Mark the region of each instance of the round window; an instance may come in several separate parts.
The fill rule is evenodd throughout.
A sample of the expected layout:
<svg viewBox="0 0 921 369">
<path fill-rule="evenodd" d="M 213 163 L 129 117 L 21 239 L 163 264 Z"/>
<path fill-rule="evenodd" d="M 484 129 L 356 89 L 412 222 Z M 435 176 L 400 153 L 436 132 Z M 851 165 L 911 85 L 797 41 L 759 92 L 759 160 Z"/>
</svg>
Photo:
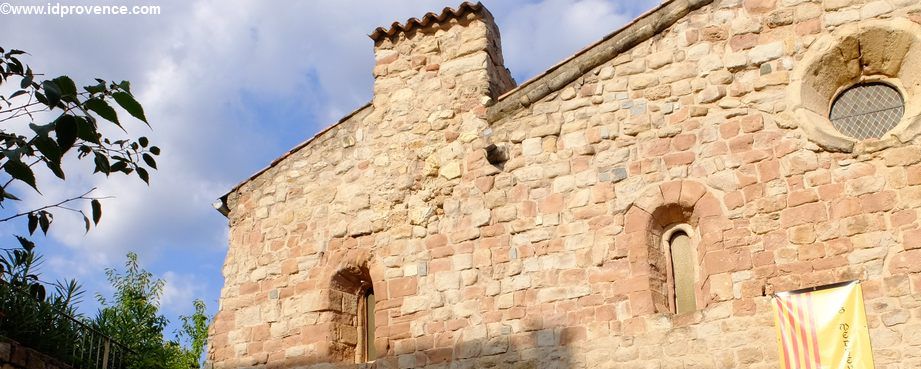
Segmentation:
<svg viewBox="0 0 921 369">
<path fill-rule="evenodd" d="M 904 112 L 904 101 L 900 92 L 888 84 L 877 82 L 860 83 L 847 88 L 834 99 L 830 111 L 829 118 L 833 126 L 843 134 L 857 139 L 880 138 L 887 132 L 893 129 L 900 121 Z"/>
</svg>

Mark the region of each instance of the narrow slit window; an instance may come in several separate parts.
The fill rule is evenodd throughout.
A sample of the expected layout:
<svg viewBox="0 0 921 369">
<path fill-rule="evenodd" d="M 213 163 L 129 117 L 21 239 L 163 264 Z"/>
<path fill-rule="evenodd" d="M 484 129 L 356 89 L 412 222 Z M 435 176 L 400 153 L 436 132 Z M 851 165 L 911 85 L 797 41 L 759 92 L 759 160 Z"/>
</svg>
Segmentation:
<svg viewBox="0 0 921 369">
<path fill-rule="evenodd" d="M 684 232 L 675 232 L 672 236 L 669 243 L 672 267 L 674 295 L 674 308 L 676 314 L 691 312 L 696 310 L 695 284 L 695 259 L 693 253 L 691 238 Z"/>
<path fill-rule="evenodd" d="M 375 298 L 373 289 L 367 288 L 361 296 L 360 307 L 361 309 L 359 317 L 360 321 L 359 328 L 359 337 L 361 337 L 359 362 L 366 362 L 373 361 L 376 357 L 376 353 L 374 344 L 375 330 Z"/>
</svg>

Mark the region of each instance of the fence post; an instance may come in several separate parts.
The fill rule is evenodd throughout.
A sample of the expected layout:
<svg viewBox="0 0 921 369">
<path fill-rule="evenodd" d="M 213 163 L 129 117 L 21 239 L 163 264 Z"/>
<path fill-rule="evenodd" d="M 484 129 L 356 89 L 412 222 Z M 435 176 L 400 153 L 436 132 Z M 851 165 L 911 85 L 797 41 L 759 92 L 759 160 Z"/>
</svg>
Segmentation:
<svg viewBox="0 0 921 369">
<path fill-rule="evenodd" d="M 102 365 L 101 369 L 108 369 L 109 361 L 108 359 L 109 355 L 110 345 L 111 341 L 108 337 L 104 337 L 104 348 Z"/>
</svg>

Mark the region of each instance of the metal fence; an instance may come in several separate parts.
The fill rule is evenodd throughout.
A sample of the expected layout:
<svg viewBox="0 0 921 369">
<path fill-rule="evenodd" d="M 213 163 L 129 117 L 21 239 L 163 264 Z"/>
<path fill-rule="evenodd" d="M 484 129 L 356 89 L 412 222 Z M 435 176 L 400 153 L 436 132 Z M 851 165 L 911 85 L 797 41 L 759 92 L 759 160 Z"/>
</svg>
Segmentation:
<svg viewBox="0 0 921 369">
<path fill-rule="evenodd" d="M 17 288 L 0 280 L 0 336 L 4 336 L 30 348 L 54 358 L 76 369 L 126 369 L 135 353 L 82 321 L 71 316 Z"/>
</svg>

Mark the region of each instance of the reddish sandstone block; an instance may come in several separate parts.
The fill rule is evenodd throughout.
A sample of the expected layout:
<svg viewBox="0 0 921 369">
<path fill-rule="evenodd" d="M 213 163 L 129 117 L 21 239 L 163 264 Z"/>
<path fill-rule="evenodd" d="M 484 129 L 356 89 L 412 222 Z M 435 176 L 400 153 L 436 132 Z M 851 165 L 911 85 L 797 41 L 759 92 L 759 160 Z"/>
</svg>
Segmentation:
<svg viewBox="0 0 921 369">
<path fill-rule="evenodd" d="M 587 336 L 587 329 L 583 326 L 581 327 L 567 327 L 562 329 L 560 333 L 560 345 L 565 346 L 570 345 L 574 343 L 584 341 Z"/>
<path fill-rule="evenodd" d="M 635 232 L 646 232 L 652 219 L 651 215 L 647 212 L 637 207 L 631 207 L 626 216 L 625 219 L 624 231 L 629 234 Z"/>
<path fill-rule="evenodd" d="M 734 210 L 743 206 L 744 204 L 744 200 L 743 195 L 741 191 L 732 191 L 734 192 L 727 193 L 724 197 L 724 202 L 728 210 Z"/>
<path fill-rule="evenodd" d="M 674 153 L 668 154 L 663 157 L 665 164 L 670 167 L 689 164 L 693 163 L 696 157 L 696 154 L 692 152 L 680 152 L 678 153 Z"/>
<path fill-rule="evenodd" d="M 692 181 L 682 181 L 681 194 L 678 203 L 687 208 L 693 208 L 706 192 L 706 187 L 698 182 Z"/>
<path fill-rule="evenodd" d="M 842 196 L 844 192 L 845 187 L 843 183 L 832 183 L 830 184 L 822 185 L 818 187 L 818 195 L 821 200 L 826 201 L 838 198 Z"/>
<path fill-rule="evenodd" d="M 921 248 L 921 229 L 911 229 L 913 230 L 904 231 L 902 234 L 902 238 L 903 240 L 902 245 L 905 250 L 917 249 Z"/>
<path fill-rule="evenodd" d="M 738 135 L 740 129 L 740 125 L 739 120 L 731 120 L 724 123 L 719 126 L 720 136 L 725 139 L 729 139 L 734 137 Z"/>
<path fill-rule="evenodd" d="M 917 185 L 921 184 L 921 166 L 912 166 L 905 168 L 907 177 L 908 185 Z"/>
<path fill-rule="evenodd" d="M 861 210 L 865 213 L 870 213 L 890 210 L 895 206 L 896 200 L 896 195 L 895 191 L 882 191 L 884 192 L 871 193 L 859 196 L 860 200 Z"/>
<path fill-rule="evenodd" d="M 253 293 L 259 291 L 259 287 L 258 283 L 251 282 L 247 282 L 242 284 L 241 284 L 239 288 L 239 294 L 241 295 L 245 295 Z"/>
<path fill-rule="evenodd" d="M 425 351 L 426 358 L 428 364 L 436 364 L 448 362 L 452 360 L 453 352 L 453 347 L 444 347 L 442 348 L 436 348 L 430 349 Z"/>
<path fill-rule="evenodd" d="M 696 43 L 699 39 L 699 31 L 695 29 L 693 30 L 689 30 L 685 32 L 685 40 L 686 40 L 688 44 L 692 44 Z"/>
<path fill-rule="evenodd" d="M 787 228 L 802 224 L 828 220 L 828 213 L 823 203 L 811 203 L 793 207 L 789 207 L 781 211 L 781 223 L 782 227 Z"/>
<path fill-rule="evenodd" d="M 774 9 L 776 5 L 776 0 L 743 0 L 743 8 L 750 13 L 755 13 L 757 14 L 769 12 L 769 11 Z"/>
<path fill-rule="evenodd" d="M 893 257 L 889 267 L 890 272 L 893 274 L 916 273 L 921 272 L 921 249 L 916 248 L 906 251 L 900 252 Z"/>
<path fill-rule="evenodd" d="M 818 201 L 818 195 L 816 191 L 812 189 L 805 189 L 803 190 L 793 191 L 789 193 L 787 200 L 787 206 L 793 207 L 808 203 L 812 203 Z"/>
<path fill-rule="evenodd" d="M 655 313 L 656 311 L 654 303 L 652 298 L 652 294 L 648 291 L 638 291 L 629 294 L 629 298 L 631 313 L 635 316 L 641 316 Z"/>
<path fill-rule="evenodd" d="M 913 223 L 918 219 L 917 211 L 911 209 L 907 210 L 903 210 L 889 215 L 889 222 L 892 223 L 892 227 L 896 228 Z"/>
<path fill-rule="evenodd" d="M 763 116 L 759 114 L 742 117 L 740 124 L 740 126 L 743 132 L 748 133 L 752 133 L 757 132 L 762 130 L 764 126 L 763 123 Z"/>
<path fill-rule="evenodd" d="M 758 35 L 754 33 L 746 33 L 748 34 L 737 35 L 732 37 L 729 42 L 731 49 L 735 52 L 742 50 L 750 49 L 758 44 Z"/>
<path fill-rule="evenodd" d="M 723 213 L 721 204 L 717 198 L 711 194 L 706 194 L 700 198 L 696 204 L 694 210 L 695 214 L 699 217 L 702 218 L 721 215 Z"/>
<path fill-rule="evenodd" d="M 538 208 L 540 213 L 543 214 L 560 213 L 563 209 L 563 202 L 564 198 L 562 194 L 558 193 L 554 193 L 538 201 Z"/>
<path fill-rule="evenodd" d="M 388 286 L 389 296 L 392 298 L 396 298 L 413 295 L 417 294 L 417 281 L 415 277 L 403 277 L 390 280 L 386 282 Z"/>
<path fill-rule="evenodd" d="M 672 147 L 676 150 L 682 151 L 690 149 L 697 141 L 696 135 L 692 134 L 682 134 L 676 136 L 672 138 Z"/>
<path fill-rule="evenodd" d="M 717 26 L 708 26 L 700 29 L 700 36 L 702 40 L 711 42 L 718 41 L 722 41 L 728 39 L 728 32 L 724 29 Z"/>
<path fill-rule="evenodd" d="M 766 160 L 759 162 L 756 166 L 758 169 L 758 176 L 761 182 L 766 182 L 780 178 L 780 161 L 776 159 Z"/>
<path fill-rule="evenodd" d="M 492 188 L 494 183 L 494 176 L 486 176 L 477 178 L 474 182 L 475 186 L 483 193 L 489 192 Z"/>
<path fill-rule="evenodd" d="M 680 198 L 682 185 L 682 181 L 674 181 L 661 184 L 659 187 L 661 194 L 661 204 L 678 204 Z M 647 211 L 649 210 L 647 207 Z"/>
<path fill-rule="evenodd" d="M 755 314 L 757 310 L 756 305 L 752 299 L 746 298 L 747 299 L 733 300 L 733 314 L 736 316 L 750 316 Z"/>
<path fill-rule="evenodd" d="M 703 271 L 705 275 L 713 275 L 728 272 L 750 269 L 752 265 L 750 252 L 744 248 L 731 249 L 717 250 L 709 252 L 705 255 L 703 263 Z"/>
<path fill-rule="evenodd" d="M 794 30 L 797 36 L 802 36 L 814 34 L 821 32 L 822 27 L 821 18 L 814 18 L 806 21 L 799 22 L 795 25 Z"/>
</svg>

